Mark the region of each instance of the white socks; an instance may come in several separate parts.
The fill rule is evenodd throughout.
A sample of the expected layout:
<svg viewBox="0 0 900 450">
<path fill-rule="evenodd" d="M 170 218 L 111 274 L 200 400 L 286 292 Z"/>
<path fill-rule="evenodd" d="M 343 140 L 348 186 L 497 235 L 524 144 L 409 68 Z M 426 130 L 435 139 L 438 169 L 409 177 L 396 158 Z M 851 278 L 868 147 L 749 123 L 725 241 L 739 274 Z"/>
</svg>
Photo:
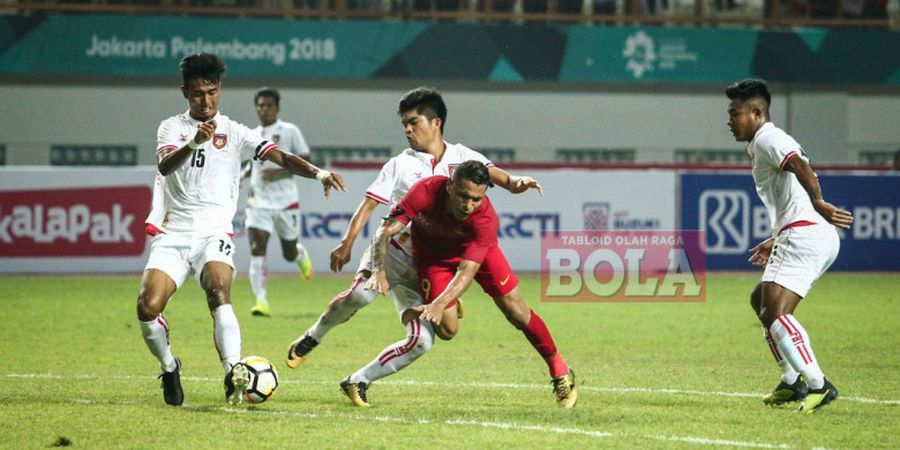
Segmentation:
<svg viewBox="0 0 900 450">
<path fill-rule="evenodd" d="M 140 321 L 141 330 L 144 341 L 151 352 L 159 361 L 161 370 L 165 372 L 172 372 L 177 368 L 177 364 L 171 350 L 168 340 L 168 325 L 161 313 L 156 319 L 146 322 Z"/>
<path fill-rule="evenodd" d="M 782 381 L 788 384 L 794 384 L 799 376 L 799 373 L 795 371 L 788 361 L 782 357 L 773 339 L 769 330 L 764 329 L 764 338 L 775 360 L 782 372 Z"/>
<path fill-rule="evenodd" d="M 293 262 L 299 265 L 303 261 L 306 256 L 307 252 L 305 248 L 302 244 L 298 242 L 296 245 L 297 252 L 297 256 Z"/>
<path fill-rule="evenodd" d="M 417 318 L 411 321 L 406 325 L 407 335 L 405 339 L 394 343 L 387 347 L 370 363 L 352 374 L 349 378 L 350 383 L 363 382 L 367 384 L 397 372 L 413 362 L 433 347 L 435 332 L 431 323 L 422 321 Z"/>
<path fill-rule="evenodd" d="M 251 256 L 250 259 L 249 272 L 249 276 L 251 287 L 256 299 L 257 303 L 267 304 L 267 297 L 266 286 L 267 278 L 265 262 L 266 258 L 265 256 Z"/>
<path fill-rule="evenodd" d="M 216 347 L 226 373 L 240 360 L 241 346 L 241 334 L 239 325 L 231 303 L 220 306 L 211 312 L 214 322 L 214 338 Z"/>
<path fill-rule="evenodd" d="M 374 301 L 378 294 L 376 291 L 366 291 L 364 288 L 366 279 L 361 276 L 357 276 L 349 289 L 337 295 L 329 304 L 327 309 L 319 318 L 305 333 L 320 343 L 326 334 L 334 327 L 346 321 L 360 309 Z"/>
<path fill-rule="evenodd" d="M 793 369 L 803 375 L 810 389 L 821 389 L 824 385 L 824 375 L 815 357 L 806 331 L 792 315 L 786 314 L 776 318 L 770 328 L 771 337 L 781 355 L 789 362 Z"/>
</svg>

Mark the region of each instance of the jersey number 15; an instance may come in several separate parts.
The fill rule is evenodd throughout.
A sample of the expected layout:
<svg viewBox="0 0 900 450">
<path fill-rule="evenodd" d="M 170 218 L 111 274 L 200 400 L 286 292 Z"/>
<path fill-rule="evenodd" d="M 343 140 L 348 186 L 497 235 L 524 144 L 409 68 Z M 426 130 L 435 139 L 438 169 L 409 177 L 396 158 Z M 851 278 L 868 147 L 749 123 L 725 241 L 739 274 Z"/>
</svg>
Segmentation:
<svg viewBox="0 0 900 450">
<path fill-rule="evenodd" d="M 191 167 L 203 167 L 205 163 L 205 159 L 204 148 L 197 148 L 192 154 L 191 163 Z"/>
</svg>

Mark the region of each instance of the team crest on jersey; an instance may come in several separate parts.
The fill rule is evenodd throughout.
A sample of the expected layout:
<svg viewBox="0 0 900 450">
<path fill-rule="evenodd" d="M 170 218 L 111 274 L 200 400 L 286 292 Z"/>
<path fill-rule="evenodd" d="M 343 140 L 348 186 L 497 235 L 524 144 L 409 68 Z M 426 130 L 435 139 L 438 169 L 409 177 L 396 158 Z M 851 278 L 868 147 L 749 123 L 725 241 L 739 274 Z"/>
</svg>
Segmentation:
<svg viewBox="0 0 900 450">
<path fill-rule="evenodd" d="M 225 134 L 215 134 L 213 137 L 212 142 L 214 147 L 221 150 L 222 149 L 226 146 L 227 142 L 227 135 Z"/>
<path fill-rule="evenodd" d="M 452 177 L 453 174 L 457 168 L 460 164 L 449 164 L 448 167 L 448 176 Z"/>
<path fill-rule="evenodd" d="M 274 135 L 273 135 L 271 139 L 273 143 L 279 143 L 280 139 L 280 135 L 276 134 Z"/>
</svg>

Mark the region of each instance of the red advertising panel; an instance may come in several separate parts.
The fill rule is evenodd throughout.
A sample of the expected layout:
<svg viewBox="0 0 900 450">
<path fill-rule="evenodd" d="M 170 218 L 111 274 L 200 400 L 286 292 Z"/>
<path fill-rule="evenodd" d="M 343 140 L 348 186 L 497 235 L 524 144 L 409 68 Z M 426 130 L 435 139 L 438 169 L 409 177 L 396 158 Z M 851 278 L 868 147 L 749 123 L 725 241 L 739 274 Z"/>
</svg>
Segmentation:
<svg viewBox="0 0 900 450">
<path fill-rule="evenodd" d="M 112 256 L 131 256 L 143 254 L 146 237 L 143 230 L 143 223 L 149 212 L 152 193 L 148 186 L 112 186 L 101 188 L 78 188 L 14 191 L 0 191 L 0 257 Z"/>
</svg>

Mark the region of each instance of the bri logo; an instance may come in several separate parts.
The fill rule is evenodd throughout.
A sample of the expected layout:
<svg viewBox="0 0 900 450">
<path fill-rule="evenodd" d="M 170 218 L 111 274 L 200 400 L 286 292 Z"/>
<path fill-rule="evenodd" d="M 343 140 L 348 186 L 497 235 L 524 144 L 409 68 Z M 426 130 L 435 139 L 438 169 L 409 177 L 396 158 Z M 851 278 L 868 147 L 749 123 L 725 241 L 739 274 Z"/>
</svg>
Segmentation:
<svg viewBox="0 0 900 450">
<path fill-rule="evenodd" d="M 706 190 L 699 196 L 699 227 L 706 235 L 706 250 L 708 254 L 737 254 L 745 252 L 749 248 L 750 240 L 750 200 L 747 192 L 740 190 Z"/>
<path fill-rule="evenodd" d="M 706 190 L 699 196 L 699 228 L 706 233 L 707 254 L 732 255 L 742 254 L 758 241 L 771 237 L 771 225 L 766 208 L 757 202 L 751 200 L 752 191 L 736 190 Z"/>
</svg>

